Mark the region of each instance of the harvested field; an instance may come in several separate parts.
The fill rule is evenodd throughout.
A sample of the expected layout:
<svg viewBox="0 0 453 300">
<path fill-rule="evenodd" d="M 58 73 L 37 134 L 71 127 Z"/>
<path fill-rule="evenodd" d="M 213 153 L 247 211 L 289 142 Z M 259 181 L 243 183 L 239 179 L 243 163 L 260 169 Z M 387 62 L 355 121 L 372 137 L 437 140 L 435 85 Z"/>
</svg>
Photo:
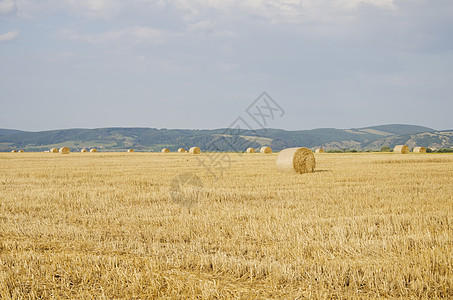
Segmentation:
<svg viewBox="0 0 453 300">
<path fill-rule="evenodd" d="M 316 155 L 316 172 L 301 174 L 278 173 L 276 169 L 277 154 L 259 155 L 231 154 L 232 167 L 225 170 L 223 179 L 215 181 L 197 161 L 208 153 L 195 156 L 153 153 L 112 153 L 56 155 L 26 152 L 21 155 L 0 152 L 0 298 L 177 298 L 260 298 L 286 299 L 311 298 L 453 298 L 453 155 L 447 154 L 330 154 Z M 196 187 L 182 184 L 176 188 L 185 203 L 176 201 L 169 193 L 174 177 L 191 173 L 202 183 Z"/>
</svg>

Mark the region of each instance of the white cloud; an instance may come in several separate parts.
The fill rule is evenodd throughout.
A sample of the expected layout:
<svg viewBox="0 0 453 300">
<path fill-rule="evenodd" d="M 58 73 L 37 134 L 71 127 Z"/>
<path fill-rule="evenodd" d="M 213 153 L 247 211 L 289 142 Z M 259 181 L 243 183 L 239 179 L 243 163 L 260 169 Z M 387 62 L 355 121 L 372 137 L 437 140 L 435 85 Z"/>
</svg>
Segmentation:
<svg viewBox="0 0 453 300">
<path fill-rule="evenodd" d="M 11 41 L 17 38 L 19 34 L 19 31 L 11 31 L 4 34 L 0 34 L 0 42 L 5 41 Z"/>
<path fill-rule="evenodd" d="M 258 14 L 274 22 L 291 23 L 296 23 L 311 22 L 332 24 L 349 22 L 359 6 L 363 4 L 367 4 L 380 9 L 396 9 L 392 0 L 349 0 L 327 1 L 309 0 L 305 1 L 299 0 L 247 0 L 243 2 L 248 8 L 258 12 Z"/>
<path fill-rule="evenodd" d="M 204 36 L 222 37 L 233 36 L 235 35 L 232 31 L 219 29 L 216 23 L 211 21 L 202 21 L 192 24 L 190 24 L 187 29 L 187 32 L 193 33 Z"/>
<path fill-rule="evenodd" d="M 340 6 L 343 6 L 344 8 L 351 9 L 356 9 L 359 5 L 364 4 L 374 5 L 375 6 L 379 8 L 392 10 L 396 9 L 396 4 L 395 6 L 394 0 L 342 0 L 338 2 L 340 2 Z"/>
<path fill-rule="evenodd" d="M 214 27 L 214 22 L 210 21 L 203 21 L 189 25 L 188 31 L 192 31 L 196 32 L 201 31 L 209 31 L 213 29 Z"/>
<path fill-rule="evenodd" d="M 136 26 L 132 27 L 108 31 L 98 34 L 79 34 L 74 32 L 70 30 L 64 30 L 59 33 L 65 36 L 69 39 L 75 41 L 81 41 L 96 44 L 103 44 L 101 43 L 120 41 L 118 40 L 137 43 L 149 41 L 155 43 L 161 43 L 163 36 L 162 31 L 152 28 L 144 26 Z"/>
<path fill-rule="evenodd" d="M 4 0 L 0 2 L 0 16 L 5 15 L 10 15 L 15 13 L 17 9 L 16 4 L 17 3 L 13 0 Z"/>
<path fill-rule="evenodd" d="M 332 1 L 322 0 L 216 0 L 133 0 L 127 1 L 109 0 L 17 0 L 17 5 L 22 16 L 34 16 L 49 12 L 58 12 L 63 11 L 80 17 L 94 19 L 112 19 L 125 10 L 143 9 L 152 10 L 158 7 L 166 7 L 180 13 L 183 20 L 193 23 L 210 19 L 215 20 L 226 17 L 237 18 L 257 16 L 273 22 L 292 23 L 299 23 L 310 21 L 336 23 L 337 20 L 343 21 L 348 18 L 362 5 L 367 5 L 386 10 L 397 10 L 395 0 L 338 0 Z M 5 7 L 14 4 L 14 0 L 4 0 Z"/>
<path fill-rule="evenodd" d="M 113 0 L 65 0 L 64 2 L 67 10 L 77 15 L 78 15 L 90 18 L 96 18 L 109 19 L 117 15 L 124 7 L 121 1 Z"/>
<path fill-rule="evenodd" d="M 42 0 L 38 1 L 34 0 L 16 0 L 17 2 L 18 12 L 21 17 L 32 18 L 42 16 L 49 14 L 63 12 L 80 17 L 91 19 L 110 19 L 114 17 L 126 7 L 126 1 L 114 0 Z"/>
<path fill-rule="evenodd" d="M 238 15 L 259 16 L 272 22 L 295 23 L 299 23 L 307 21 L 327 21 L 334 24 L 337 20 L 341 21 L 350 16 L 351 12 L 355 11 L 362 5 L 366 4 L 380 9 L 391 10 L 397 10 L 394 0 L 344 0 L 330 1 L 308 0 L 202 0 L 179 0 L 169 1 L 167 0 L 166 5 L 181 11 L 185 14 L 184 19 L 192 21 L 210 16 L 214 13 L 226 16 L 237 17 Z"/>
</svg>

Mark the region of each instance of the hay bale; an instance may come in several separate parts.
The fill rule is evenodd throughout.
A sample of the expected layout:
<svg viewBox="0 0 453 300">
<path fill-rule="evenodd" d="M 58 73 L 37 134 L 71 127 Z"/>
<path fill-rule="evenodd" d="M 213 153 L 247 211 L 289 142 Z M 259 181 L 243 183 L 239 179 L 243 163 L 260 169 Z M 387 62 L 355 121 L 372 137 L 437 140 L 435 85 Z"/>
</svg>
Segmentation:
<svg viewBox="0 0 453 300">
<path fill-rule="evenodd" d="M 272 153 L 272 149 L 270 147 L 266 146 L 262 147 L 261 146 L 260 153 L 264 154 L 268 154 Z"/>
<path fill-rule="evenodd" d="M 394 149 L 394 153 L 405 154 L 409 153 L 409 147 L 406 145 L 396 145 Z"/>
<path fill-rule="evenodd" d="M 81 149 L 81 153 L 85 153 L 88 152 L 87 149 Z"/>
<path fill-rule="evenodd" d="M 183 148 L 179 148 L 178 151 L 178 153 L 186 153 L 186 150 Z"/>
<path fill-rule="evenodd" d="M 59 149 L 57 148 L 51 148 L 50 151 L 52 153 L 58 153 L 59 151 Z"/>
<path fill-rule="evenodd" d="M 249 153 L 254 153 L 257 151 L 253 148 L 247 148 L 246 152 Z"/>
<path fill-rule="evenodd" d="M 296 173 L 302 174 L 303 173 L 309 173 L 314 172 L 316 163 L 315 158 L 313 153 L 310 149 L 303 147 L 297 147 L 295 148 L 289 148 L 281 151 L 278 155 L 276 162 L 277 170 L 281 172 Z"/>
<path fill-rule="evenodd" d="M 67 147 L 62 147 L 59 149 L 59 153 L 62 154 L 68 154 L 70 153 L 70 149 Z"/>
<path fill-rule="evenodd" d="M 200 154 L 201 152 L 200 148 L 198 147 L 192 147 L 189 149 L 189 153 L 194 154 Z"/>
<path fill-rule="evenodd" d="M 167 148 L 164 148 L 160 151 L 163 153 L 168 153 L 171 151 Z"/>
<path fill-rule="evenodd" d="M 426 153 L 426 148 L 424 147 L 416 147 L 413 149 L 413 153 Z"/>
<path fill-rule="evenodd" d="M 134 149 L 128 149 L 127 152 L 129 153 L 133 153 L 134 151 Z"/>
<path fill-rule="evenodd" d="M 15 150 L 12 150 L 11 153 L 17 153 L 19 151 Z"/>
<path fill-rule="evenodd" d="M 185 153 L 189 153 L 189 150 L 186 150 Z"/>
<path fill-rule="evenodd" d="M 320 148 L 318 149 L 317 150 L 316 148 L 315 153 L 325 153 L 324 149 Z"/>
<path fill-rule="evenodd" d="M 18 153 L 24 153 L 26 151 L 22 150 L 19 150 Z"/>
</svg>

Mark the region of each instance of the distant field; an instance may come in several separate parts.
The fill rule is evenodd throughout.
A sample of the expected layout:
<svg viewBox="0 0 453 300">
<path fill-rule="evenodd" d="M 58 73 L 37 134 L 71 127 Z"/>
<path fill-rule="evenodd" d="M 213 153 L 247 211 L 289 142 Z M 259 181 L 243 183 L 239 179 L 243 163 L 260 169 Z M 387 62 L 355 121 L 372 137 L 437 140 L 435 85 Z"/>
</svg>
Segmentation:
<svg viewBox="0 0 453 300">
<path fill-rule="evenodd" d="M 453 154 L 414 154 L 402 155 L 387 153 L 336 154 L 316 154 L 317 171 L 311 174 L 293 175 L 277 173 L 275 165 L 276 154 L 230 154 L 231 166 L 217 182 L 198 164 L 196 156 L 187 154 L 137 153 L 72 153 L 68 155 L 45 153 L 0 153 L 0 299 L 17 298 L 93 298 L 97 299 L 198 298 L 202 299 L 223 298 L 291 299 L 316 298 L 453 298 Z M 174 178 L 189 178 L 194 186 L 176 187 Z"/>
</svg>

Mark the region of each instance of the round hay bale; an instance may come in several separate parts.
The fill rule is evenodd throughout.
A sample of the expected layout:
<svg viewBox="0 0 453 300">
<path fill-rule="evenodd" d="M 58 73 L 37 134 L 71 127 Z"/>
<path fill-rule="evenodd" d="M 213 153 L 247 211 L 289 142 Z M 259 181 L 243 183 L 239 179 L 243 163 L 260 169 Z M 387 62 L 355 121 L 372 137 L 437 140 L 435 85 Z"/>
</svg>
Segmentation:
<svg viewBox="0 0 453 300">
<path fill-rule="evenodd" d="M 189 150 L 186 150 L 185 153 L 189 153 Z"/>
<path fill-rule="evenodd" d="M 12 150 L 11 153 L 17 153 L 19 151 L 15 150 Z"/>
<path fill-rule="evenodd" d="M 200 154 L 201 152 L 200 148 L 198 147 L 192 147 L 189 149 L 189 153 L 194 154 Z"/>
<path fill-rule="evenodd" d="M 409 153 L 409 147 L 406 145 L 396 145 L 394 149 L 394 153 L 405 154 Z"/>
<path fill-rule="evenodd" d="M 257 151 L 253 148 L 247 148 L 246 152 L 249 153 L 254 153 Z"/>
<path fill-rule="evenodd" d="M 81 149 L 81 153 L 85 153 L 88 152 L 87 149 Z"/>
<path fill-rule="evenodd" d="M 183 148 L 179 148 L 178 151 L 178 153 L 186 153 L 186 150 Z"/>
<path fill-rule="evenodd" d="M 163 153 L 168 153 L 171 151 L 167 148 L 164 148 L 160 151 Z"/>
<path fill-rule="evenodd" d="M 325 153 L 324 149 L 320 148 L 318 149 L 317 150 L 316 148 L 315 153 Z"/>
<path fill-rule="evenodd" d="M 129 153 L 133 153 L 134 151 L 134 149 L 128 149 L 127 152 Z"/>
<path fill-rule="evenodd" d="M 58 148 L 51 148 L 50 151 L 52 153 L 58 153 L 59 152 Z"/>
<path fill-rule="evenodd" d="M 298 147 L 294 148 L 289 148 L 281 151 L 278 155 L 276 162 L 277 170 L 281 172 L 293 173 L 297 173 L 301 174 L 314 172 L 316 163 L 315 158 L 313 153 L 310 149 L 303 147 Z"/>
<path fill-rule="evenodd" d="M 261 146 L 260 153 L 264 154 L 268 154 L 272 153 L 272 149 L 270 147 L 266 146 L 262 147 Z"/>
<path fill-rule="evenodd" d="M 416 147 L 413 149 L 413 153 L 426 153 L 426 148 L 424 147 Z"/>
<path fill-rule="evenodd" d="M 19 150 L 18 153 L 24 153 L 26 151 L 22 150 Z"/>
<path fill-rule="evenodd" d="M 89 152 L 93 153 L 97 153 L 99 151 L 95 148 L 93 148 L 89 150 L 91 151 Z"/>
<path fill-rule="evenodd" d="M 59 153 L 62 154 L 68 154 L 70 153 L 70 149 L 67 147 L 62 147 L 59 149 Z"/>
</svg>

